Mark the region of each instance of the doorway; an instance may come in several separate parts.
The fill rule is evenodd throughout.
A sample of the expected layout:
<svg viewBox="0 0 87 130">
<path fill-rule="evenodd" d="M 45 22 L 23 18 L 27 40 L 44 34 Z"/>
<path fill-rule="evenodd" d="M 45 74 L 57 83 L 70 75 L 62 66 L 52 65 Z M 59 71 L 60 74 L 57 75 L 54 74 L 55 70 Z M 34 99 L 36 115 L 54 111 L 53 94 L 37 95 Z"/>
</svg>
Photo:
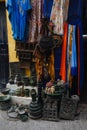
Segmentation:
<svg viewBox="0 0 87 130">
<path fill-rule="evenodd" d="M 84 80 L 83 87 L 81 95 L 81 101 L 85 103 L 87 103 L 87 0 L 83 0 L 83 8 L 82 19 L 83 33 L 83 48 L 84 46 L 83 50 L 84 48 L 83 52 L 84 51 L 83 55 L 84 57 L 83 56 L 84 60 Z"/>
</svg>

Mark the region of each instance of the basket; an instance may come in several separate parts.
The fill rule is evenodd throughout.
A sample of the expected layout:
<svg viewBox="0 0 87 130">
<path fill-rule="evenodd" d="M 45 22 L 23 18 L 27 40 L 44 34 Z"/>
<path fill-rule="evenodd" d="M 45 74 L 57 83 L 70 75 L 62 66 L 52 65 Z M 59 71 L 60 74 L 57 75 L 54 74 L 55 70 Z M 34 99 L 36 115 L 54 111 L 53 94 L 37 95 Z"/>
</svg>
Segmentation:
<svg viewBox="0 0 87 130">
<path fill-rule="evenodd" d="M 59 121 L 58 114 L 59 116 L 59 104 L 58 100 L 52 99 L 46 99 L 45 101 L 44 99 L 43 113 L 43 119 L 42 117 L 43 120 L 54 121 Z"/>
</svg>

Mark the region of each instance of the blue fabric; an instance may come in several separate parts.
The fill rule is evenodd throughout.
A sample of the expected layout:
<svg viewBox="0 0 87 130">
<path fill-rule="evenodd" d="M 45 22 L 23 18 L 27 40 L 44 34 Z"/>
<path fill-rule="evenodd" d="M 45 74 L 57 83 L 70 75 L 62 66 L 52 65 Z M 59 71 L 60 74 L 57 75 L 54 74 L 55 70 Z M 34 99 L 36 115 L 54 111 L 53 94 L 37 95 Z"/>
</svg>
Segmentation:
<svg viewBox="0 0 87 130">
<path fill-rule="evenodd" d="M 76 43 L 76 34 L 75 36 L 76 32 L 76 26 L 74 26 L 73 30 L 72 43 L 72 50 L 71 63 L 71 75 L 73 76 L 77 75 L 77 56 Z"/>
<path fill-rule="evenodd" d="M 9 15 L 9 17 L 12 27 L 13 36 L 15 40 L 25 41 L 26 39 L 26 27 L 28 22 L 27 19 L 27 12 L 30 8 L 31 10 L 31 5 L 30 0 L 7 0 L 6 5 Z"/>
<path fill-rule="evenodd" d="M 78 75 L 80 75 L 80 79 L 79 83 L 80 81 L 79 85 L 80 84 L 79 88 L 81 89 L 79 90 L 82 90 L 84 75 L 84 71 L 83 58 L 84 58 L 83 55 L 83 44 L 82 33 L 83 35 L 82 30 L 82 3 L 83 5 L 82 0 L 70 0 L 69 3 L 68 16 L 68 20 L 67 20 L 69 24 L 78 26 L 76 27 L 77 29 L 79 26 L 80 31 L 80 35 L 79 39 L 80 41 L 80 46 L 79 44 L 80 48 L 79 52 L 80 50 L 80 55 L 78 56 L 77 54 L 77 57 L 80 57 L 80 72 L 78 72 Z M 77 49 L 78 47 L 77 43 L 78 39 L 77 32 L 76 35 L 76 41 Z M 79 30 L 75 31 L 78 32 L 78 31 Z"/>
<path fill-rule="evenodd" d="M 50 18 L 51 10 L 52 10 L 53 0 L 44 0 L 44 4 L 43 9 L 44 13 L 44 17 L 49 18 Z"/>
<path fill-rule="evenodd" d="M 70 0 L 69 2 L 68 15 L 68 23 L 74 25 L 75 23 L 75 25 L 79 23 L 81 21 L 82 15 L 82 0 Z"/>
<path fill-rule="evenodd" d="M 60 67 L 61 59 L 61 55 L 62 47 L 60 45 L 60 47 L 55 49 L 54 54 L 54 62 L 55 74 L 55 80 L 56 80 L 60 78 L 59 71 L 60 73 Z"/>
</svg>

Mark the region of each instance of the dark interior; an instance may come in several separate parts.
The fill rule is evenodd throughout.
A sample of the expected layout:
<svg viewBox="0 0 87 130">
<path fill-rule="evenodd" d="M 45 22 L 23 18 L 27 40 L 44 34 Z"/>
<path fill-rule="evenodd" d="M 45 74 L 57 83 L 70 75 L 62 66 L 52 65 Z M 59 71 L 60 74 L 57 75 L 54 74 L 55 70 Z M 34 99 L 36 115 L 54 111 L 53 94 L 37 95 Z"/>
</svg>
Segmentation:
<svg viewBox="0 0 87 130">
<path fill-rule="evenodd" d="M 7 26 L 6 17 L 6 13 L 5 2 L 0 2 L 0 88 L 3 87 L 5 87 L 5 85 L 8 81 L 9 73 L 9 66 L 8 51 L 8 47 L 7 32 Z"/>
<path fill-rule="evenodd" d="M 87 37 L 85 37 L 83 38 L 84 52 L 83 57 L 84 55 L 83 59 L 84 57 L 84 79 L 83 88 L 81 94 L 81 100 L 83 103 L 87 103 Z"/>
<path fill-rule="evenodd" d="M 83 9 L 82 18 L 83 32 L 83 45 L 84 49 L 83 47 L 84 51 L 84 52 L 83 56 L 85 57 L 83 57 L 84 59 L 84 80 L 83 87 L 81 95 L 81 101 L 85 103 L 87 103 L 87 0 L 83 0 Z"/>
<path fill-rule="evenodd" d="M 7 43 L 7 28 L 6 19 L 6 15 L 5 2 L 0 2 L 0 44 L 3 43 Z"/>
</svg>

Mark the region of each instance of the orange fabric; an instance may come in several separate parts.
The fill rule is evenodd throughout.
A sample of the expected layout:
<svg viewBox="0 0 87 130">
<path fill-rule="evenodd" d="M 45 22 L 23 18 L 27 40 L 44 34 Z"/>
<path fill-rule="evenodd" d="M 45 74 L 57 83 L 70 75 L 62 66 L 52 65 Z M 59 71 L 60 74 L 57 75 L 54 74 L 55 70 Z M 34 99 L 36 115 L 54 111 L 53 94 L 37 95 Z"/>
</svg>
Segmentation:
<svg viewBox="0 0 87 130">
<path fill-rule="evenodd" d="M 53 80 L 55 79 L 55 75 L 54 64 L 54 52 L 53 50 L 49 59 L 49 73 L 51 77 L 52 81 Z"/>
<path fill-rule="evenodd" d="M 63 40 L 62 49 L 61 62 L 60 71 L 60 75 L 62 80 L 66 81 L 66 55 L 67 51 L 66 46 L 67 48 L 67 43 L 68 29 L 68 23 L 65 23 L 64 26 L 64 35 Z"/>
<path fill-rule="evenodd" d="M 54 81 L 55 77 L 54 64 L 54 52 L 53 50 L 49 58 L 48 63 L 47 65 L 46 63 L 46 66 L 50 75 L 52 81 L 53 79 Z M 42 74 L 42 70 L 44 63 L 44 55 L 40 55 L 42 56 L 38 58 L 36 58 L 36 71 L 38 78 L 40 77 L 41 79 Z"/>
</svg>

